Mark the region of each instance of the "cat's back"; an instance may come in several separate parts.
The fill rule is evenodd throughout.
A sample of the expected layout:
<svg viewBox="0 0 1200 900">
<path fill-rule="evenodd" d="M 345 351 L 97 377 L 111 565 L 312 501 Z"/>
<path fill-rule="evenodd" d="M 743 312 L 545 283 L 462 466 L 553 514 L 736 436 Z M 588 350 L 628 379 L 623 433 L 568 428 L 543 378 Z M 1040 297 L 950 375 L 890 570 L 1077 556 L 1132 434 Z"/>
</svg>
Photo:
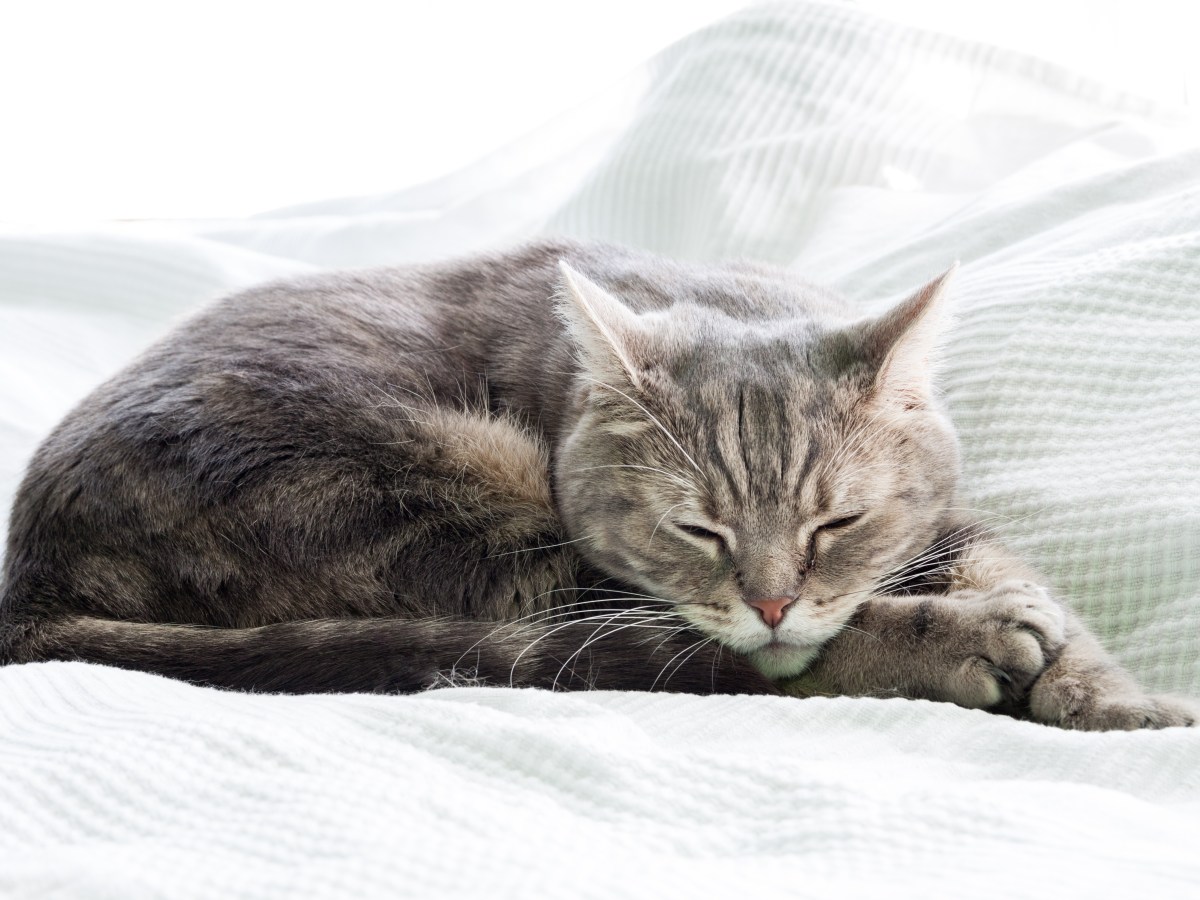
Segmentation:
<svg viewBox="0 0 1200 900">
<path fill-rule="evenodd" d="M 507 350 L 564 345 L 563 328 L 553 306 L 561 282 L 560 261 L 573 266 L 620 297 L 622 302 L 639 313 L 689 305 L 710 309 L 740 321 L 836 318 L 847 311 L 841 298 L 779 267 L 744 260 L 707 264 L 682 262 L 615 245 L 560 239 L 542 239 L 502 252 L 484 253 L 439 263 L 317 273 L 264 284 L 222 299 L 192 318 L 112 382 L 129 386 L 149 371 L 171 371 L 176 377 L 203 368 L 272 366 L 282 373 L 310 368 L 313 372 L 372 370 L 377 363 L 419 355 L 422 367 L 502 369 Z"/>
<path fill-rule="evenodd" d="M 547 238 L 509 250 L 440 263 L 315 274 L 264 284 L 220 300 L 191 318 L 81 402 L 52 433 L 36 454 L 16 507 L 37 486 L 39 506 L 54 509 L 53 481 L 65 483 L 102 463 L 167 454 L 195 448 L 209 434 L 238 443 L 256 435 L 289 435 L 308 426 L 314 436 L 341 428 L 353 434 L 352 416 L 401 397 L 416 403 L 459 403 L 474 396 L 487 408 L 519 412 L 531 420 L 557 419 L 556 404 L 575 359 L 555 307 L 561 260 L 582 271 L 639 313 L 683 306 L 712 310 L 741 323 L 827 317 L 840 309 L 838 297 L 802 282 L 786 270 L 755 263 L 692 264 L 602 243 Z"/>
<path fill-rule="evenodd" d="M 261 285 L 218 301 L 184 323 L 86 398 L 51 432 L 31 461 L 12 508 L 0 604 L 0 619 L 14 620 L 68 604 L 117 617 L 240 626 L 321 613 L 303 606 L 308 596 L 339 597 L 343 614 L 368 615 L 390 611 L 393 594 L 377 578 L 397 557 L 398 521 L 422 518 L 419 484 L 407 495 L 406 470 L 423 464 L 439 478 L 454 475 L 437 468 L 444 442 L 426 428 L 430 412 L 454 412 L 465 425 L 488 415 L 487 378 L 515 336 L 538 344 L 559 369 L 570 363 L 552 303 L 557 248 L 549 243 L 452 263 L 319 274 Z M 540 448 L 498 429 L 536 464 Z"/>
<path fill-rule="evenodd" d="M 837 299 L 804 283 L 785 270 L 753 263 L 699 265 L 600 243 L 546 239 L 505 251 L 434 264 L 315 274 L 261 285 L 222 299 L 191 318 L 81 402 L 48 437 L 34 457 L 16 502 L 11 533 L 18 536 L 31 519 L 49 516 L 100 483 L 119 496 L 123 485 L 138 485 L 150 471 L 157 483 L 193 490 L 197 484 L 221 484 L 239 452 L 273 445 L 277 454 L 316 455 L 319 447 L 388 437 L 374 410 L 411 404 L 459 404 L 474 397 L 485 411 L 514 411 L 531 422 L 555 421 L 575 360 L 555 307 L 562 260 L 612 291 L 635 311 L 667 310 L 680 305 L 712 309 L 737 320 L 777 320 L 824 314 Z"/>
</svg>

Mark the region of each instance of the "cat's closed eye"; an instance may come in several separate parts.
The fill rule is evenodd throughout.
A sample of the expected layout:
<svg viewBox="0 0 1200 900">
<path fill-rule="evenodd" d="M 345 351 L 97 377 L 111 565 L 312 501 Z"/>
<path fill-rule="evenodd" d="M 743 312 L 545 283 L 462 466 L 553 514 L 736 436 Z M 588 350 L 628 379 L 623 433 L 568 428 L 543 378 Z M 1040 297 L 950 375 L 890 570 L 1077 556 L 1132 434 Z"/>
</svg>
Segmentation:
<svg viewBox="0 0 1200 900">
<path fill-rule="evenodd" d="M 818 527 L 818 530 L 835 530 L 848 527 L 856 523 L 863 518 L 864 513 L 860 512 L 840 517 L 824 523 Z"/>
<path fill-rule="evenodd" d="M 703 526 L 687 523 L 676 523 L 676 527 L 681 531 L 691 536 L 711 543 L 721 550 L 725 550 L 728 546 L 725 537 L 719 533 Z"/>
</svg>

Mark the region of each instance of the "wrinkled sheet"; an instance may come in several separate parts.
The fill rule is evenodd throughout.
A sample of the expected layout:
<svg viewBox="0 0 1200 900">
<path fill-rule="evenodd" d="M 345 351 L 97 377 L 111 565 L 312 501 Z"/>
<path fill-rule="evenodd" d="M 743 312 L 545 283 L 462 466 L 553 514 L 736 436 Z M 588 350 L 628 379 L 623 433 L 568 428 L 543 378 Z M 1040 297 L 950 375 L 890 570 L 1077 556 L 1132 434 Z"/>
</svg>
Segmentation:
<svg viewBox="0 0 1200 900">
<path fill-rule="evenodd" d="M 698 260 L 742 255 L 782 262 L 877 309 L 959 259 L 957 323 L 946 348 L 940 380 L 963 441 L 966 502 L 1031 559 L 1119 657 L 1153 689 L 1200 695 L 1200 146 L 1191 122 L 1036 59 L 818 3 L 753 8 L 671 47 L 606 96 L 466 171 L 399 194 L 317 203 L 237 221 L 115 223 L 83 229 L 0 233 L 0 501 L 6 509 L 28 456 L 61 415 L 162 331 L 209 299 L 254 282 L 314 269 L 423 260 L 551 232 L 613 240 Z M 1196 895 L 1200 890 L 1200 733 L 1072 734 L 942 705 L 894 700 L 712 698 L 464 689 L 407 697 L 263 697 L 218 693 L 143 675 L 69 663 L 0 669 L 0 895 L 13 897 L 892 896 Z"/>
</svg>

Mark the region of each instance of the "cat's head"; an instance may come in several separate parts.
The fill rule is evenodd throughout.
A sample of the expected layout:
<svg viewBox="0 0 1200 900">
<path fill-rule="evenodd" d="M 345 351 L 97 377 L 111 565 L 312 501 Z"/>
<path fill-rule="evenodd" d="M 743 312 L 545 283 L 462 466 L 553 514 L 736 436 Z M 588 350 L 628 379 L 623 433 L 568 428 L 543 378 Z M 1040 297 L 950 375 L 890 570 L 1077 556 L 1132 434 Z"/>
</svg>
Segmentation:
<svg viewBox="0 0 1200 900">
<path fill-rule="evenodd" d="M 879 317 L 850 323 L 731 315 L 685 301 L 663 311 L 635 314 L 619 297 L 564 265 L 560 310 L 580 357 L 579 418 L 556 460 L 556 489 L 564 521 L 586 556 L 605 571 L 655 597 L 666 600 L 694 627 L 734 650 L 748 654 L 766 674 L 781 678 L 801 672 L 821 644 L 838 632 L 881 578 L 929 545 L 945 508 L 952 503 L 960 464 L 953 430 L 933 395 L 929 357 L 944 326 L 943 298 L 948 272 Z M 807 288 L 799 284 L 790 289 L 801 304 Z"/>
</svg>

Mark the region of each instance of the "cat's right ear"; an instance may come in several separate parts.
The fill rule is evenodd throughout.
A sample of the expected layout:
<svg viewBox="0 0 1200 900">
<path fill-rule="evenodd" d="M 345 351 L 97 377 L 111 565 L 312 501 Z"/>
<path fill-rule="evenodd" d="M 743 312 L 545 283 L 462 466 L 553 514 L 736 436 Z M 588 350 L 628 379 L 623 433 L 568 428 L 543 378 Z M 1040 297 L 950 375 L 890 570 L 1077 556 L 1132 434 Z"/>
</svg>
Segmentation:
<svg viewBox="0 0 1200 900">
<path fill-rule="evenodd" d="M 642 388 L 641 377 L 635 361 L 635 351 L 644 339 L 637 316 L 618 299 L 571 267 L 564 261 L 559 261 L 563 287 L 558 299 L 557 311 L 566 324 L 568 332 L 578 351 L 581 363 L 601 382 L 619 381 L 638 389 Z"/>
<path fill-rule="evenodd" d="M 859 337 L 861 350 L 874 372 L 872 392 L 883 399 L 895 402 L 906 408 L 915 408 L 927 406 L 933 396 L 933 377 L 937 360 L 937 349 L 947 331 L 950 319 L 947 308 L 947 289 L 957 269 L 955 264 L 877 319 L 871 321 L 862 328 Z"/>
</svg>

